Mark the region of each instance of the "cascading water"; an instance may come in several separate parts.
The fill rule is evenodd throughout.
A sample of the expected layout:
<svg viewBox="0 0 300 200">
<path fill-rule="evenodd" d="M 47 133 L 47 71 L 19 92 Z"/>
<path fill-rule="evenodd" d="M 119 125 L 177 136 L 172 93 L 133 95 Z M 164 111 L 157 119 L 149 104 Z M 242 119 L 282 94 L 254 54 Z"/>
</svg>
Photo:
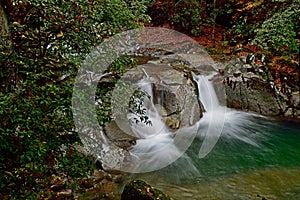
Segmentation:
<svg viewBox="0 0 300 200">
<path fill-rule="evenodd" d="M 201 75 L 197 76 L 193 73 L 193 78 L 197 83 L 200 102 L 202 103 L 206 112 L 204 113 L 203 117 L 200 121 L 200 129 L 198 132 L 199 136 L 201 136 L 205 138 L 201 147 L 199 151 L 199 158 L 203 158 L 210 152 L 217 142 L 222 132 L 224 125 L 226 107 L 220 105 L 215 91 L 212 82 L 209 81 L 210 78 L 216 74 L 213 74 L 206 76 Z"/>
<path fill-rule="evenodd" d="M 293 123 L 279 122 L 269 118 L 256 114 L 243 112 L 227 108 L 219 104 L 213 84 L 210 80 L 213 75 L 205 76 L 201 75 L 197 76 L 193 76 L 198 85 L 199 93 L 199 97 L 206 111 L 203 115 L 198 124 L 199 128 L 198 136 L 187 152 L 183 155 L 192 163 L 180 159 L 167 167 L 153 173 L 138 176 L 161 189 L 175 199 L 190 199 L 194 200 L 201 199 L 255 199 L 259 196 L 268 199 L 299 199 L 300 195 L 300 176 L 298 175 L 300 171 L 299 125 Z M 198 174 L 192 174 L 186 173 L 187 169 L 190 164 L 194 167 Z M 144 148 L 148 144 L 145 139 L 145 144 L 140 143 L 140 149 L 136 149 L 137 151 Z M 172 141 L 172 137 L 168 137 L 167 142 Z M 146 153 L 150 149 L 145 149 Z M 161 144 L 160 141 L 155 141 Z"/>
<path fill-rule="evenodd" d="M 196 76 L 194 73 L 192 74 L 195 81 L 197 82 L 199 95 L 200 100 L 204 107 L 207 113 L 215 111 L 215 110 L 219 110 L 221 107 L 219 103 L 218 98 L 214 89 L 213 83 L 210 81 L 209 81 L 215 74 L 216 73 L 211 73 L 213 74 L 207 76 L 201 75 Z"/>
<path fill-rule="evenodd" d="M 141 90 L 145 92 L 149 95 L 150 98 L 144 98 L 143 105 L 146 111 L 145 115 L 149 117 L 149 121 L 151 122 L 151 125 L 150 125 L 143 123 L 132 123 L 131 128 L 137 138 L 149 138 L 156 135 L 168 135 L 168 129 L 159 113 L 153 103 L 153 94 L 151 82 L 150 82 L 145 78 L 138 83 L 138 84 Z M 134 113 L 129 113 L 128 118 L 132 120 L 136 117 Z"/>
<path fill-rule="evenodd" d="M 205 112 L 199 122 L 193 126 L 181 128 L 173 134 L 166 125 L 153 102 L 153 90 L 151 82 L 145 76 L 138 84 L 141 90 L 145 91 L 151 98 L 149 99 L 145 98 L 143 104 L 151 125 L 140 122 L 131 124 L 131 129 L 135 137 L 139 138 L 130 151 L 131 155 L 135 158 L 135 162 L 136 172 L 141 172 L 156 170 L 167 166 L 175 161 L 183 155 L 186 149 L 180 147 L 187 141 L 185 140 L 193 140 L 193 133 L 198 134 L 198 138 L 204 138 L 198 154 L 198 158 L 203 158 L 208 155 L 216 144 L 222 133 L 226 137 L 231 137 L 253 145 L 257 145 L 254 139 L 255 133 L 246 129 L 240 128 L 245 124 L 251 124 L 251 117 L 255 114 L 251 114 L 232 110 L 220 105 L 212 82 L 209 80 L 216 74 L 212 74 L 207 76 L 201 75 L 197 76 L 193 73 L 193 79 L 197 82 L 199 93 L 199 98 L 203 105 L 205 110 Z M 132 112 L 128 116 L 128 120 L 133 120 L 136 116 Z M 190 169 L 194 174 L 197 174 L 195 168 L 191 163 Z M 184 155 L 184 159 L 189 162 L 193 163 L 188 156 Z"/>
<path fill-rule="evenodd" d="M 257 146 L 255 139 L 255 133 L 253 130 L 245 129 L 243 127 L 251 125 L 253 117 L 267 118 L 253 113 L 248 113 L 235 110 L 220 105 L 213 83 L 210 79 L 216 74 L 214 73 L 207 76 L 201 75 L 195 76 L 197 75 L 193 74 L 194 79 L 197 83 L 199 92 L 199 98 L 204 107 L 206 112 L 204 113 L 203 117 L 200 121 L 200 129 L 198 133 L 198 137 L 205 137 L 204 141 L 199 153 L 199 157 L 202 158 L 206 156 L 212 149 L 217 142 L 222 133 L 222 137 L 227 137 L 237 139 L 252 145 Z"/>
<path fill-rule="evenodd" d="M 181 157 L 186 161 L 184 162 L 190 163 L 189 168 L 190 173 L 196 174 L 198 173 L 195 167 L 194 167 L 190 158 L 183 154 L 186 149 L 183 147 L 187 147 L 190 145 L 183 145 L 181 140 L 182 136 L 186 135 L 185 138 L 189 139 L 188 133 L 192 138 L 192 133 L 196 133 L 197 129 L 196 125 L 192 127 L 183 128 L 179 131 L 172 133 L 166 125 L 153 102 L 153 90 L 151 82 L 146 77 L 140 81 L 138 85 L 144 91 L 150 96 L 150 99 L 145 98 L 143 104 L 146 109 L 146 113 L 152 125 L 148 125 L 144 123 L 133 123 L 131 126 L 132 131 L 138 139 L 136 143 L 130 151 L 131 155 L 136 159 L 136 172 L 144 172 L 153 171 L 165 167 L 169 165 Z M 128 115 L 128 119 L 134 119 L 136 116 L 132 113 Z"/>
</svg>

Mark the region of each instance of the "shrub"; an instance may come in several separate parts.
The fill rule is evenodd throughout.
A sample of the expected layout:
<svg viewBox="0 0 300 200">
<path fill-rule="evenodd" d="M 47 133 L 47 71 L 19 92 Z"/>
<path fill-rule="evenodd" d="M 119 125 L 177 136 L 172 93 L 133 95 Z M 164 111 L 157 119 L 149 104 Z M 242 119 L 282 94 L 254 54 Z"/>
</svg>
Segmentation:
<svg viewBox="0 0 300 200">
<path fill-rule="evenodd" d="M 202 9 L 200 3 L 197 1 L 192 0 L 194 1 L 178 0 L 180 1 L 175 1 L 174 8 L 174 13 L 170 20 L 172 24 L 178 31 L 182 31 L 195 36 L 201 35 L 201 31 L 200 26 L 203 22 L 203 18 L 202 20 L 201 15 Z"/>
<path fill-rule="evenodd" d="M 280 55 L 285 55 L 298 54 L 299 52 L 300 41 L 299 38 L 299 26 L 299 19 L 300 5 L 299 1 L 295 1 L 295 2 L 289 5 L 284 11 L 280 13 L 276 13 L 275 15 L 263 22 L 261 26 L 256 32 L 256 36 L 253 42 L 266 50 L 270 51 L 275 54 Z"/>
</svg>

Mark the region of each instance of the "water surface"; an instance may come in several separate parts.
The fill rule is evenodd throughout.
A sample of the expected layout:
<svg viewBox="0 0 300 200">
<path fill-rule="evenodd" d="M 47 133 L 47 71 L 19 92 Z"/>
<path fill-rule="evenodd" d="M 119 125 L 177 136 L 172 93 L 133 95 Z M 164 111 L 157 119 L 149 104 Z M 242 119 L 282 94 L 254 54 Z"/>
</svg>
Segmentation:
<svg viewBox="0 0 300 200">
<path fill-rule="evenodd" d="M 249 128 L 245 123 L 240 129 L 242 138 L 234 137 L 225 131 L 229 131 L 224 127 L 224 132 L 214 148 L 205 158 L 199 159 L 198 152 L 203 140 L 201 137 L 197 137 L 187 152 L 185 156 L 190 158 L 193 163 L 187 163 L 185 158 L 180 159 L 171 165 L 159 171 L 151 173 L 136 175 L 161 189 L 175 199 L 262 199 L 263 197 L 267 199 L 300 199 L 300 124 L 293 121 L 281 121 L 264 117 L 254 116 L 247 116 L 251 122 Z M 247 142 L 247 136 L 241 132 L 246 130 L 249 135 L 249 140 L 253 142 Z M 193 165 L 198 169 L 196 170 L 191 165 Z"/>
</svg>

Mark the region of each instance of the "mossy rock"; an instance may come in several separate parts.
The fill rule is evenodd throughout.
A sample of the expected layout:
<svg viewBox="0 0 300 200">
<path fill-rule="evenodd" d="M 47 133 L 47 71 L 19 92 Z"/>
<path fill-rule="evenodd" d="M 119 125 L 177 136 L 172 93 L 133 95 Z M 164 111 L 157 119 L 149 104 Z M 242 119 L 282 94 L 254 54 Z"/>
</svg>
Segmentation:
<svg viewBox="0 0 300 200">
<path fill-rule="evenodd" d="M 141 180 L 133 180 L 133 181 L 127 184 L 126 185 L 122 194 L 121 199 L 122 200 L 134 200 L 132 199 L 139 200 L 171 200 L 171 198 L 167 195 L 163 193 L 159 190 L 154 188 L 145 182 Z"/>
</svg>

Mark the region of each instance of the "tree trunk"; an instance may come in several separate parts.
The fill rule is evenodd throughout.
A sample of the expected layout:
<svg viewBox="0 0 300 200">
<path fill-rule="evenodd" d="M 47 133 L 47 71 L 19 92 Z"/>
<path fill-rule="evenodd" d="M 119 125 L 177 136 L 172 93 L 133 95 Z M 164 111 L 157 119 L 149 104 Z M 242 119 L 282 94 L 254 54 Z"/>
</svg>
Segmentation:
<svg viewBox="0 0 300 200">
<path fill-rule="evenodd" d="M 214 18 L 213 21 L 214 19 L 213 23 L 212 38 L 213 42 L 213 46 L 215 49 L 215 33 L 216 19 L 216 0 L 214 0 L 213 3 L 213 14 L 214 12 L 213 17 Z"/>
<path fill-rule="evenodd" d="M 1 0 L 0 5 L 0 51 L 4 53 L 5 54 L 1 56 L 0 61 L 0 92 L 5 91 L 5 88 L 10 85 L 11 81 L 15 75 L 17 73 L 15 73 L 13 68 L 6 65 L 6 61 L 8 60 L 8 53 L 10 48 L 11 50 L 11 43 L 9 37 L 8 20 L 7 16 L 10 12 L 12 7 L 12 1 L 10 0 Z"/>
<path fill-rule="evenodd" d="M 6 14 L 4 11 L 4 5 L 3 7 L 2 3 L 0 3 L 0 39 L 3 40 L 4 40 L 3 37 L 8 35 L 8 23 L 7 19 Z"/>
</svg>

